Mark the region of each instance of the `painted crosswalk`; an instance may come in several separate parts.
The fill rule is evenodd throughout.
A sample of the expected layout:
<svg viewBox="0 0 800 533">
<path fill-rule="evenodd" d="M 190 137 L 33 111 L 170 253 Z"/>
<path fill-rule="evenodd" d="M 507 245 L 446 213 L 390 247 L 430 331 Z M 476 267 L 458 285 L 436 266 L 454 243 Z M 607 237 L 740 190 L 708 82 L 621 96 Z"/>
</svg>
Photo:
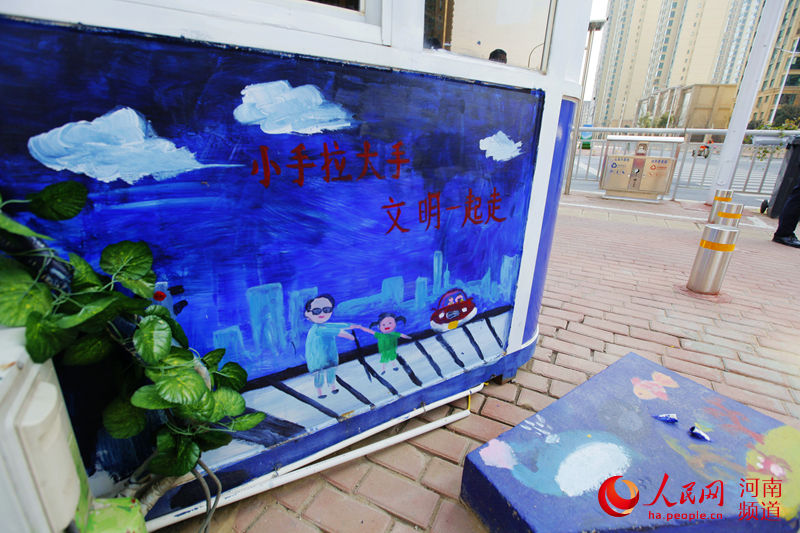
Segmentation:
<svg viewBox="0 0 800 533">
<path fill-rule="evenodd" d="M 362 355 L 337 367 L 335 393 L 325 386 L 321 396 L 315 384 L 313 374 L 305 373 L 281 380 L 266 380 L 267 386 L 243 393 L 248 408 L 265 412 L 271 415 L 260 426 L 248 432 L 237 434 L 235 439 L 237 460 L 263 452 L 266 442 L 273 446 L 329 427 L 340 421 L 386 405 L 401 397 L 416 393 L 422 388 L 432 386 L 484 365 L 491 364 L 504 355 L 504 347 L 511 311 L 506 311 L 497 315 L 480 317 L 455 329 L 399 344 L 397 361 L 383 364 L 379 352 Z M 213 457 L 219 464 L 231 464 L 223 449 Z"/>
</svg>

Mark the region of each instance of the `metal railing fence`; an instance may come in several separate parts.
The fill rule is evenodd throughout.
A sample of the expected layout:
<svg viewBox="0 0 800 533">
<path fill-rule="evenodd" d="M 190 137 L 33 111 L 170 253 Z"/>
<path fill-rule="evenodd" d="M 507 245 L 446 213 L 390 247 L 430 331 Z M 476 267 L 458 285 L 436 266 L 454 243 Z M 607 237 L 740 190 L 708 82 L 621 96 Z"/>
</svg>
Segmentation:
<svg viewBox="0 0 800 533">
<path fill-rule="evenodd" d="M 679 153 L 673 183 L 676 193 L 679 188 L 707 188 L 715 178 L 719 161 L 719 155 L 727 130 L 720 129 L 580 127 L 575 147 L 575 155 L 573 159 L 572 181 L 595 182 L 599 185 L 603 154 L 607 143 L 606 138 L 609 134 L 616 135 L 683 136 L 685 140 Z M 768 194 L 772 192 L 782 164 L 785 151 L 785 141 L 796 135 L 800 135 L 800 131 L 762 130 L 747 130 L 745 140 L 754 139 L 755 143 L 744 143 L 742 147 L 731 187 L 735 192 L 761 194 Z M 649 156 L 672 156 L 671 147 L 660 143 L 653 143 Z M 609 146 L 609 154 L 620 153 L 633 153 L 632 148 L 616 142 Z M 714 143 L 707 143 L 709 153 L 705 156 L 700 146 L 707 145 L 703 141 L 706 136 L 712 136 Z"/>
</svg>

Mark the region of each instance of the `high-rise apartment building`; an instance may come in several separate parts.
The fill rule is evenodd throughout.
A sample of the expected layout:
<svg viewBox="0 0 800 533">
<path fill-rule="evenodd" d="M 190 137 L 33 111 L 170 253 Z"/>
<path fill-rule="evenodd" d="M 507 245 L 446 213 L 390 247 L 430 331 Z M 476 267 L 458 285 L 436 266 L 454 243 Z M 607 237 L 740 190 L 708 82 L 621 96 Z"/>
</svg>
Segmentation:
<svg viewBox="0 0 800 533">
<path fill-rule="evenodd" d="M 699 84 L 723 84 L 738 83 L 755 29 L 760 6 L 760 0 L 610 0 L 608 11 L 609 19 L 604 36 L 595 94 L 596 104 L 595 125 L 616 126 L 635 126 L 638 101 L 668 88 Z"/>
<path fill-rule="evenodd" d="M 800 106 L 800 46 L 798 42 L 800 35 L 800 14 L 798 10 L 800 0 L 788 0 L 772 52 L 751 117 L 753 121 L 765 124 L 770 123 L 773 114 L 779 106 Z M 792 53 L 793 49 L 799 52 Z"/>
</svg>

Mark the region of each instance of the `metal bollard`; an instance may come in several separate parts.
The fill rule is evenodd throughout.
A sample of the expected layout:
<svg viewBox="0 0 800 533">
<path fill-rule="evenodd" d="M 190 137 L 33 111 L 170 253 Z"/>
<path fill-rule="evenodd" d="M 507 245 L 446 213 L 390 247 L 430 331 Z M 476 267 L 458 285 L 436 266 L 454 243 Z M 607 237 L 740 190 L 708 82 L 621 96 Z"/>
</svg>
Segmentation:
<svg viewBox="0 0 800 533">
<path fill-rule="evenodd" d="M 718 294 L 735 246 L 739 230 L 730 226 L 716 225 L 709 224 L 705 226 L 700 243 L 700 247 L 697 253 L 687 285 L 688 290 L 703 294 Z"/>
<path fill-rule="evenodd" d="M 733 227 L 738 227 L 740 221 L 742 216 L 743 208 L 743 204 L 731 203 L 721 203 L 716 213 L 715 219 L 711 221 L 712 224 L 716 224 Z"/>
<path fill-rule="evenodd" d="M 708 222 L 713 224 L 716 213 L 722 203 L 731 201 L 733 196 L 733 191 L 731 190 L 717 189 L 715 192 L 714 199 L 708 219 Z"/>
</svg>

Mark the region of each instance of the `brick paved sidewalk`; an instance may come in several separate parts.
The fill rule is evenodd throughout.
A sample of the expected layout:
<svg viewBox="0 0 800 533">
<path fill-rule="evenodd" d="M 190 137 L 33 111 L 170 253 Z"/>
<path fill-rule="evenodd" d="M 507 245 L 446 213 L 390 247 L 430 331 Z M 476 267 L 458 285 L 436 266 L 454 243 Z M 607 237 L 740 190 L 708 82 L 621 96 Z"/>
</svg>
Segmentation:
<svg viewBox="0 0 800 533">
<path fill-rule="evenodd" d="M 472 512 L 458 500 L 463 460 L 468 452 L 556 400 L 630 350 L 800 429 L 800 251 L 769 242 L 776 222 L 755 213 L 747 213 L 720 297 L 695 297 L 684 290 L 709 208 L 692 202 L 646 204 L 607 200 L 580 193 L 565 197 L 560 208 L 540 321 L 540 342 L 533 357 L 510 384 L 488 386 L 472 398 L 472 416 L 386 450 L 218 510 L 210 528 L 215 532 L 281 533 L 290 532 L 397 533 L 420 531 L 464 533 L 486 531 Z M 183 532 L 196 531 L 200 521 L 192 519 L 162 531 Z M 464 400 L 424 416 L 429 421 L 467 405 Z M 412 420 L 382 436 L 422 425 L 422 420 Z"/>
</svg>

